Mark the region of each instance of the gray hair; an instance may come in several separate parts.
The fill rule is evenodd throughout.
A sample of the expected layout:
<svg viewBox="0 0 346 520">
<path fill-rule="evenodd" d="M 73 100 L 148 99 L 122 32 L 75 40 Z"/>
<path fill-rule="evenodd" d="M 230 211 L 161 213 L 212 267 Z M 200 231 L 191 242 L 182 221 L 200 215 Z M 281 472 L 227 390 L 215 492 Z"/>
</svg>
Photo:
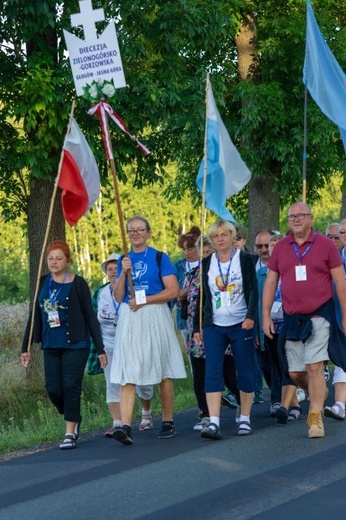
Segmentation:
<svg viewBox="0 0 346 520">
<path fill-rule="evenodd" d="M 203 247 L 209 247 L 213 249 L 214 249 L 214 247 L 211 240 L 208 235 L 204 234 L 206 235 L 201 236 L 197 239 L 196 246 L 200 250 L 201 242 L 203 243 Z"/>
</svg>

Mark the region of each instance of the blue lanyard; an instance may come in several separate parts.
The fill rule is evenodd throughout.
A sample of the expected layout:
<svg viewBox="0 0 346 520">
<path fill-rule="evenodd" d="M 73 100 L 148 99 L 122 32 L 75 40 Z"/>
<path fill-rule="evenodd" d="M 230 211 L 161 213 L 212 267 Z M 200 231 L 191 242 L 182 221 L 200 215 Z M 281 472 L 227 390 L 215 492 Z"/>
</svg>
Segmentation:
<svg viewBox="0 0 346 520">
<path fill-rule="evenodd" d="M 309 244 L 305 250 L 302 255 L 300 255 L 296 242 L 293 242 L 293 247 L 298 260 L 301 266 L 301 264 L 303 259 L 310 250 L 313 244 L 317 233 L 315 232 L 314 231 L 313 239 L 311 243 Z"/>
<path fill-rule="evenodd" d="M 185 271 L 187 275 L 191 270 L 193 268 L 191 267 L 189 262 L 186 259 L 186 262 Z M 200 267 L 200 261 L 198 261 L 198 267 Z"/>
<path fill-rule="evenodd" d="M 223 286 L 226 290 L 228 283 L 228 279 L 230 271 L 232 261 L 235 253 L 235 249 L 233 248 L 232 247 L 231 256 L 229 262 L 229 263 L 226 274 L 226 278 L 224 280 L 224 277 L 222 271 L 218 253 L 216 253 L 216 257 L 217 259 L 220 276 L 222 280 Z"/>
<path fill-rule="evenodd" d="M 56 302 L 58 296 L 62 288 L 60 286 L 58 290 L 53 290 L 52 292 L 52 277 L 51 275 L 49 282 L 49 299 L 52 305 Z M 68 275 L 68 271 L 66 271 L 66 272 L 63 279 L 62 284 L 64 284 L 66 280 Z"/>
<path fill-rule="evenodd" d="M 110 283 L 109 287 L 111 296 L 112 303 L 115 311 L 115 315 L 118 316 L 118 312 L 121 304 L 121 301 L 120 303 L 116 303 L 116 299 L 115 301 L 114 297 L 113 289 Z"/>
</svg>

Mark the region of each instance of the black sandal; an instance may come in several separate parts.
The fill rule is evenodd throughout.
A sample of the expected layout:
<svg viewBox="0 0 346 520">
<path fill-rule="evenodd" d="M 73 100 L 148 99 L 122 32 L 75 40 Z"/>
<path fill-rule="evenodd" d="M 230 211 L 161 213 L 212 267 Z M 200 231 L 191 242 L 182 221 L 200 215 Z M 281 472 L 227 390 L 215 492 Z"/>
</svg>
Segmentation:
<svg viewBox="0 0 346 520">
<path fill-rule="evenodd" d="M 65 437 L 63 441 L 60 445 L 60 450 L 68 450 L 76 448 L 76 439 L 75 434 L 71 433 L 66 433 Z"/>
</svg>

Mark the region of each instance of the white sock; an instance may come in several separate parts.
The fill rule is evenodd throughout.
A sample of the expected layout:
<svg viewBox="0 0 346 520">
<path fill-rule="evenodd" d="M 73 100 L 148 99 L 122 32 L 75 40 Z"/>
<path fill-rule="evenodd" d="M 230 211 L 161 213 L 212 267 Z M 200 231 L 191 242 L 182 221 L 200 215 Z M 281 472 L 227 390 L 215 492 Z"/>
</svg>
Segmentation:
<svg viewBox="0 0 346 520">
<path fill-rule="evenodd" d="M 147 410 L 142 409 L 142 417 L 145 418 L 150 418 L 151 414 L 152 416 L 152 412 L 151 407 L 150 409 L 146 411 Z"/>
<path fill-rule="evenodd" d="M 118 427 L 122 425 L 122 424 L 121 420 L 116 419 L 114 420 L 113 421 L 113 427 Z"/>
<path fill-rule="evenodd" d="M 212 416 L 210 416 L 210 423 L 213 423 L 216 424 L 219 428 L 220 424 L 220 417 Z"/>
<path fill-rule="evenodd" d="M 245 421 L 245 422 L 249 422 L 250 424 L 250 416 L 248 415 L 242 415 L 241 413 L 240 418 L 240 422 Z"/>
</svg>

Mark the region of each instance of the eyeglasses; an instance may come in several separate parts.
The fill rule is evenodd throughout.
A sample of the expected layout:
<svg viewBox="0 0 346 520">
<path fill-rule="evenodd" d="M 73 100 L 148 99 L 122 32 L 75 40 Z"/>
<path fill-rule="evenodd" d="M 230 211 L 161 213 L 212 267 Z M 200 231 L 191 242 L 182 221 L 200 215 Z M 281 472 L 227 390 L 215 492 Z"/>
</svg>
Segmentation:
<svg viewBox="0 0 346 520">
<path fill-rule="evenodd" d="M 129 235 L 139 234 L 143 234 L 146 230 L 147 232 L 146 228 L 138 228 L 136 229 L 128 229 L 127 232 Z"/>
<path fill-rule="evenodd" d="M 239 241 L 245 239 L 245 237 L 237 236 L 235 237 L 235 241 Z"/>
<path fill-rule="evenodd" d="M 331 239 L 339 240 L 340 239 L 339 234 L 334 234 L 336 235 L 331 234 L 327 234 L 327 237 Z"/>
<path fill-rule="evenodd" d="M 257 249 L 261 249 L 265 248 L 267 249 L 269 248 L 269 244 L 255 244 L 255 245 Z"/>
<path fill-rule="evenodd" d="M 293 221 L 296 220 L 300 221 L 304 219 L 307 216 L 312 215 L 309 213 L 299 213 L 297 214 L 291 214 L 287 217 L 289 221 Z"/>
<path fill-rule="evenodd" d="M 341 229 L 339 232 L 339 234 L 343 235 L 344 233 L 345 235 L 346 231 L 345 229 Z"/>
</svg>

